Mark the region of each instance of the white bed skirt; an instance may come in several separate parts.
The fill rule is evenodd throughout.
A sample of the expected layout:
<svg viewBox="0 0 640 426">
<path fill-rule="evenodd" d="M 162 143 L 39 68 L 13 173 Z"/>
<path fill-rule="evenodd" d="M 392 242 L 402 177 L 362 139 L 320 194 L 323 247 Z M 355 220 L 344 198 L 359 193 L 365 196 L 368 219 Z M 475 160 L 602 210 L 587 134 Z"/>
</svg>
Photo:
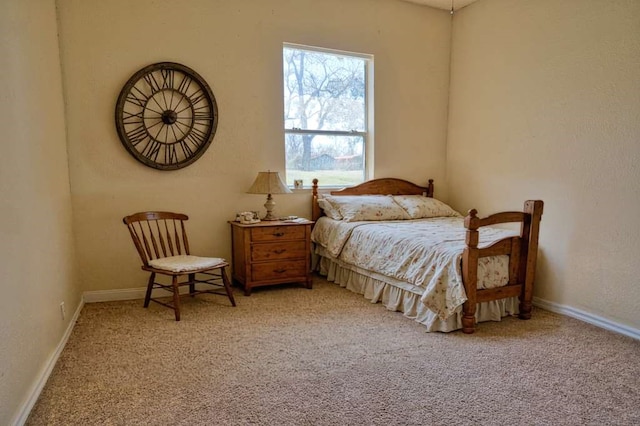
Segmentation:
<svg viewBox="0 0 640 426">
<path fill-rule="evenodd" d="M 320 256 L 316 269 L 321 275 L 326 276 L 327 280 L 335 283 L 351 291 L 362 295 L 373 303 L 380 302 L 389 310 L 402 312 L 406 318 L 410 318 L 426 326 L 428 332 L 436 331 L 447 332 L 462 329 L 462 306 L 456 313 L 445 320 L 441 320 L 437 315 L 421 303 L 420 299 L 421 295 L 411 290 L 411 285 L 343 263 L 336 259 Z M 519 301 L 516 297 L 488 302 L 478 303 L 476 311 L 476 322 L 493 321 L 500 321 L 502 317 L 519 314 Z"/>
</svg>

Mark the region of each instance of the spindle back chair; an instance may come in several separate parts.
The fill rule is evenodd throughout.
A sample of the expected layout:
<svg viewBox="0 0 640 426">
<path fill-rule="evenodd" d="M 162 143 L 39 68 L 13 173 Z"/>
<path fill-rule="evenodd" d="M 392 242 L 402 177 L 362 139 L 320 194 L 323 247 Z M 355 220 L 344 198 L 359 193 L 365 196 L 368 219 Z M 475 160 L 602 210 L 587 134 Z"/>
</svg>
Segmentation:
<svg viewBox="0 0 640 426">
<path fill-rule="evenodd" d="M 150 211 L 136 213 L 123 218 L 123 222 L 127 227 L 142 262 L 142 269 L 150 273 L 144 301 L 145 309 L 153 301 L 174 310 L 176 321 L 180 321 L 180 287 L 189 285 L 189 294 L 193 296 L 203 293 L 226 295 L 234 307 L 236 305 L 227 272 L 228 263 L 222 258 L 201 257 L 191 255 L 185 226 L 188 216 L 180 213 Z M 172 293 L 172 302 L 167 303 L 151 296 L 153 289 L 162 289 Z M 156 281 L 156 274 L 165 275 L 171 277 L 171 284 L 164 284 Z M 205 285 L 212 286 L 214 289 L 202 289 Z M 180 277 L 186 277 L 186 281 L 180 281 Z M 224 288 L 224 293 L 220 292 Z"/>
</svg>

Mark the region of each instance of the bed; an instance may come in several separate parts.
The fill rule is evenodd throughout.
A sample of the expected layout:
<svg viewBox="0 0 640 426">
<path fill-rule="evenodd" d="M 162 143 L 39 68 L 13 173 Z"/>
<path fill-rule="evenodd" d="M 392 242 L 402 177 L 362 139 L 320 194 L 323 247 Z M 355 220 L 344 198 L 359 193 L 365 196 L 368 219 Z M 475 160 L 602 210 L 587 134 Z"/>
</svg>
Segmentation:
<svg viewBox="0 0 640 426">
<path fill-rule="evenodd" d="M 481 219 L 476 210 L 470 210 L 465 217 L 433 197 L 434 187 L 433 180 L 429 180 L 427 186 L 421 186 L 402 179 L 385 178 L 371 180 L 352 187 L 320 193 L 317 179 L 313 179 L 312 218 L 315 222 L 311 237 L 314 255 L 314 269 L 329 280 L 365 297 L 374 303 L 381 302 L 390 310 L 402 312 L 407 317 L 424 324 L 428 331 L 448 332 L 461 329 L 465 333 L 474 333 L 477 322 L 500 321 L 504 316 L 515 315 L 522 319 L 531 319 L 533 289 L 537 257 L 539 228 L 544 204 L 539 200 L 525 201 L 523 211 L 496 213 Z M 500 224 L 520 223 L 518 231 Z"/>
</svg>

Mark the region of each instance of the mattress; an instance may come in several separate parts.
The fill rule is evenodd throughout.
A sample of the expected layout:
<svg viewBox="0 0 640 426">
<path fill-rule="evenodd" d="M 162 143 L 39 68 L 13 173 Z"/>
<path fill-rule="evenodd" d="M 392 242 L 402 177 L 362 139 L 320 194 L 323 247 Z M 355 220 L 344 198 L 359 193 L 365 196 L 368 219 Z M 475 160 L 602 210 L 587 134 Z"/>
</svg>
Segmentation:
<svg viewBox="0 0 640 426">
<path fill-rule="evenodd" d="M 321 217 L 316 223 L 311 236 L 316 254 L 322 258 L 318 269 L 330 279 L 348 287 L 373 301 L 382 301 L 389 309 L 401 311 L 435 330 L 446 331 L 457 330 L 462 306 L 466 299 L 461 270 L 461 260 L 465 245 L 465 230 L 461 217 L 441 217 L 411 220 L 350 222 Z M 508 280 L 509 256 L 494 256 L 480 259 L 478 265 L 478 289 L 504 286 Z M 478 321 L 499 319 L 505 315 L 517 313 L 517 297 L 485 303 L 478 307 Z M 513 231 L 499 228 L 485 227 L 481 229 L 479 247 L 485 247 L 500 239 L 518 235 Z"/>
</svg>

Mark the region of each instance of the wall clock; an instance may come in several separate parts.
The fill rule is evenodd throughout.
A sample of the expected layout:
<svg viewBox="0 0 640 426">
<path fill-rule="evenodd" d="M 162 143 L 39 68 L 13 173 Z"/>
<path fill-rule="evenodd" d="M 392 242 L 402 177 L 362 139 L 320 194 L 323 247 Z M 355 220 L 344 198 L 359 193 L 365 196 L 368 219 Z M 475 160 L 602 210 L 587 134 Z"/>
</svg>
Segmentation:
<svg viewBox="0 0 640 426">
<path fill-rule="evenodd" d="M 146 66 L 134 74 L 127 82 L 121 91 L 116 104 L 115 117 L 117 132 L 122 143 L 129 153 L 140 162 L 152 168 L 163 170 L 174 170 L 188 166 L 198 159 L 210 145 L 217 127 L 218 115 L 216 100 L 206 81 L 195 71 L 183 65 L 170 62 L 163 62 Z"/>
</svg>

